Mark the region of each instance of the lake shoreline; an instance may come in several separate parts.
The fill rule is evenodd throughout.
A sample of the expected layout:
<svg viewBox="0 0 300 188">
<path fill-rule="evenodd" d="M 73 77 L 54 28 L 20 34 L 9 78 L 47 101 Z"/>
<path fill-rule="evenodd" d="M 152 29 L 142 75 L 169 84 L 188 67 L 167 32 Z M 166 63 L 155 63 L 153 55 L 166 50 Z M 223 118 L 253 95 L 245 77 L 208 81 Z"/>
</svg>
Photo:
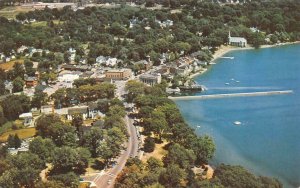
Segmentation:
<svg viewBox="0 0 300 188">
<path fill-rule="evenodd" d="M 296 92 L 289 97 L 279 97 L 278 100 L 271 97 L 262 99 L 249 98 L 249 100 L 239 99 L 228 101 L 223 101 L 189 102 L 176 102 L 189 125 L 197 130 L 196 125 L 201 124 L 201 129 L 198 134 L 206 134 L 211 136 L 218 143 L 217 148 L 219 148 L 217 157 L 208 163 L 213 167 L 221 163 L 236 165 L 241 165 L 257 175 L 268 176 L 278 178 L 284 185 L 284 187 L 292 188 L 300 185 L 297 176 L 297 171 L 295 168 L 298 160 L 291 156 L 293 152 L 297 155 L 292 149 L 297 147 L 295 139 L 299 140 L 294 133 L 297 126 L 293 124 L 297 116 L 295 112 L 298 111 L 295 103 L 296 99 L 299 95 L 299 90 L 298 86 L 295 82 L 287 81 L 287 79 L 298 80 L 299 76 L 297 72 L 299 65 L 297 61 L 299 53 L 299 42 L 287 43 L 279 45 L 271 45 L 263 46 L 262 48 L 275 48 L 264 50 L 242 51 L 235 51 L 244 49 L 225 46 L 226 52 L 223 49 L 223 54 L 213 60 L 223 56 L 234 56 L 237 63 L 222 63 L 232 61 L 228 59 L 219 59 L 213 69 L 209 69 L 209 73 L 195 79 L 199 83 L 206 85 L 206 83 L 208 88 L 221 87 L 228 87 L 223 85 L 225 80 L 234 86 L 240 86 L 240 85 L 230 81 L 232 77 L 241 81 L 242 86 L 259 86 L 282 87 L 286 89 L 294 89 Z M 252 135 L 262 135 L 256 137 L 255 142 L 259 143 L 250 147 L 252 140 L 252 136 L 245 140 L 252 130 Z M 241 121 L 246 126 L 232 126 L 235 120 Z M 222 93 L 222 91 L 210 89 L 206 94 Z M 283 63 L 289 63 L 288 67 L 280 68 Z M 271 141 L 263 138 L 270 136 L 275 139 Z M 289 128 L 280 125 L 289 122 Z M 278 150 L 278 145 L 282 146 L 279 153 L 275 155 Z M 272 160 L 269 160 L 268 153 L 272 153 Z M 253 153 L 258 152 L 258 155 L 252 155 L 249 149 Z M 257 73 L 248 75 L 248 71 Z M 216 118 L 215 114 L 220 114 L 221 117 Z M 288 169 L 284 169 L 282 164 L 286 165 Z M 266 75 L 273 80 L 265 79 Z M 274 126 L 270 131 L 269 126 Z M 273 75 L 278 71 L 279 75 Z M 232 150 L 226 154 L 226 150 Z M 290 155 L 283 154 L 288 152 Z M 199 111 L 202 114 L 200 118 Z M 243 145 L 248 147 L 239 147 Z"/>
<path fill-rule="evenodd" d="M 221 45 L 215 52 L 213 55 L 213 59 L 212 59 L 210 64 L 213 65 L 216 63 L 216 59 L 217 60 L 226 54 L 232 51 L 243 50 L 252 50 L 256 48 L 249 46 L 243 48 L 225 45 Z M 260 46 L 261 49 L 265 48 L 269 48 L 278 47 L 286 45 L 299 44 L 300 42 L 300 41 L 294 41 L 296 42 L 291 42 L 281 43 L 270 45 L 264 45 Z M 190 80 L 192 78 L 194 78 L 205 73 L 208 69 L 209 68 L 205 68 L 189 76 Z"/>
</svg>

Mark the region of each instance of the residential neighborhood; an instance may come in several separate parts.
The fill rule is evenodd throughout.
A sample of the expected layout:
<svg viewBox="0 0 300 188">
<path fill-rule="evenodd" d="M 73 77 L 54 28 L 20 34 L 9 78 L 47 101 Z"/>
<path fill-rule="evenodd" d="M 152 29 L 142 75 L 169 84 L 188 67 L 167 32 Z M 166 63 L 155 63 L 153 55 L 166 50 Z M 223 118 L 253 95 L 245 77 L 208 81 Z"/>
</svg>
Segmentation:
<svg viewBox="0 0 300 188">
<path fill-rule="evenodd" d="M 228 95 L 232 91 L 272 88 L 278 87 L 264 86 L 244 85 L 241 74 L 236 70 L 248 71 L 257 65 L 259 60 L 254 58 L 256 63 L 240 60 L 241 56 L 228 54 L 249 51 L 259 55 L 263 51 L 259 48 L 278 47 L 284 44 L 297 44 L 300 39 L 300 26 L 298 22 L 300 6 L 298 0 L 271 1 L 234 0 L 166 1 L 151 0 L 131 1 L 60 0 L 20 1 L 5 0 L 0 2 L 0 187 L 53 188 L 110 188 L 145 187 L 150 188 L 247 187 L 289 187 L 290 183 L 280 176 L 266 177 L 273 173 L 266 173 L 262 170 L 252 171 L 248 164 L 256 163 L 240 156 L 229 145 L 235 145 L 223 133 L 243 135 L 252 124 L 238 119 L 255 115 L 254 110 L 234 110 L 239 112 L 252 111 L 250 115 L 227 117 L 231 106 L 211 100 L 212 105 L 202 102 L 196 102 L 188 99 L 205 99 L 204 95 Z M 282 74 L 271 68 L 261 68 L 263 72 L 270 70 L 267 75 Z M 211 80 L 210 73 L 215 70 L 219 71 L 215 82 Z M 235 158 L 241 157 L 235 163 L 224 164 Z M 231 104 L 250 105 L 243 102 L 235 102 Z M 292 90 L 280 92 L 294 94 Z M 222 155 L 233 158 L 222 159 Z"/>
</svg>

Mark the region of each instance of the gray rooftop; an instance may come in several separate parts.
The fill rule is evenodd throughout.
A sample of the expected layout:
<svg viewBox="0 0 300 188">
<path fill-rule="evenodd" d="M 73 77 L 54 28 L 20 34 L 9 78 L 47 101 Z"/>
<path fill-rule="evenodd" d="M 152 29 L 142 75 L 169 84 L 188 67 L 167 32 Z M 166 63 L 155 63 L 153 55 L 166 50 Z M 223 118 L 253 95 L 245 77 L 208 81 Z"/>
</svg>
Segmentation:
<svg viewBox="0 0 300 188">
<path fill-rule="evenodd" d="M 247 40 L 245 38 L 241 37 L 230 37 L 229 40 L 229 42 L 247 42 Z"/>
</svg>

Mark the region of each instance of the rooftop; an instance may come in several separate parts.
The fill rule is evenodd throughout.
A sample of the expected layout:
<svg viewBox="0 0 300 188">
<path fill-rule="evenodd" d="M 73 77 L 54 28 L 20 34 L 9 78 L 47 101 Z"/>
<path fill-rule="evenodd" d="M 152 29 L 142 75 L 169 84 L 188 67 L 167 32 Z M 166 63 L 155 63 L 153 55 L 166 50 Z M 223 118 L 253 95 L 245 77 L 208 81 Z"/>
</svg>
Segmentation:
<svg viewBox="0 0 300 188">
<path fill-rule="evenodd" d="M 230 37 L 229 40 L 231 42 L 247 42 L 247 40 L 245 38 L 241 37 Z"/>
</svg>

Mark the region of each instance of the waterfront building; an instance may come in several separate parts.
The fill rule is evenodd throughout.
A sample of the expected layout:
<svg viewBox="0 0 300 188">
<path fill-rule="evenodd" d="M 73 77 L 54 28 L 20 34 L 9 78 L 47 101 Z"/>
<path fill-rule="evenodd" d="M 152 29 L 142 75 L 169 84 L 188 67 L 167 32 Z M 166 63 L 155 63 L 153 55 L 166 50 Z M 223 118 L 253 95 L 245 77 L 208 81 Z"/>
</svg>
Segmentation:
<svg viewBox="0 0 300 188">
<path fill-rule="evenodd" d="M 241 37 L 231 37 L 230 30 L 229 32 L 228 39 L 229 45 L 233 46 L 242 47 L 246 47 L 247 45 L 247 40 L 245 38 Z"/>
</svg>

